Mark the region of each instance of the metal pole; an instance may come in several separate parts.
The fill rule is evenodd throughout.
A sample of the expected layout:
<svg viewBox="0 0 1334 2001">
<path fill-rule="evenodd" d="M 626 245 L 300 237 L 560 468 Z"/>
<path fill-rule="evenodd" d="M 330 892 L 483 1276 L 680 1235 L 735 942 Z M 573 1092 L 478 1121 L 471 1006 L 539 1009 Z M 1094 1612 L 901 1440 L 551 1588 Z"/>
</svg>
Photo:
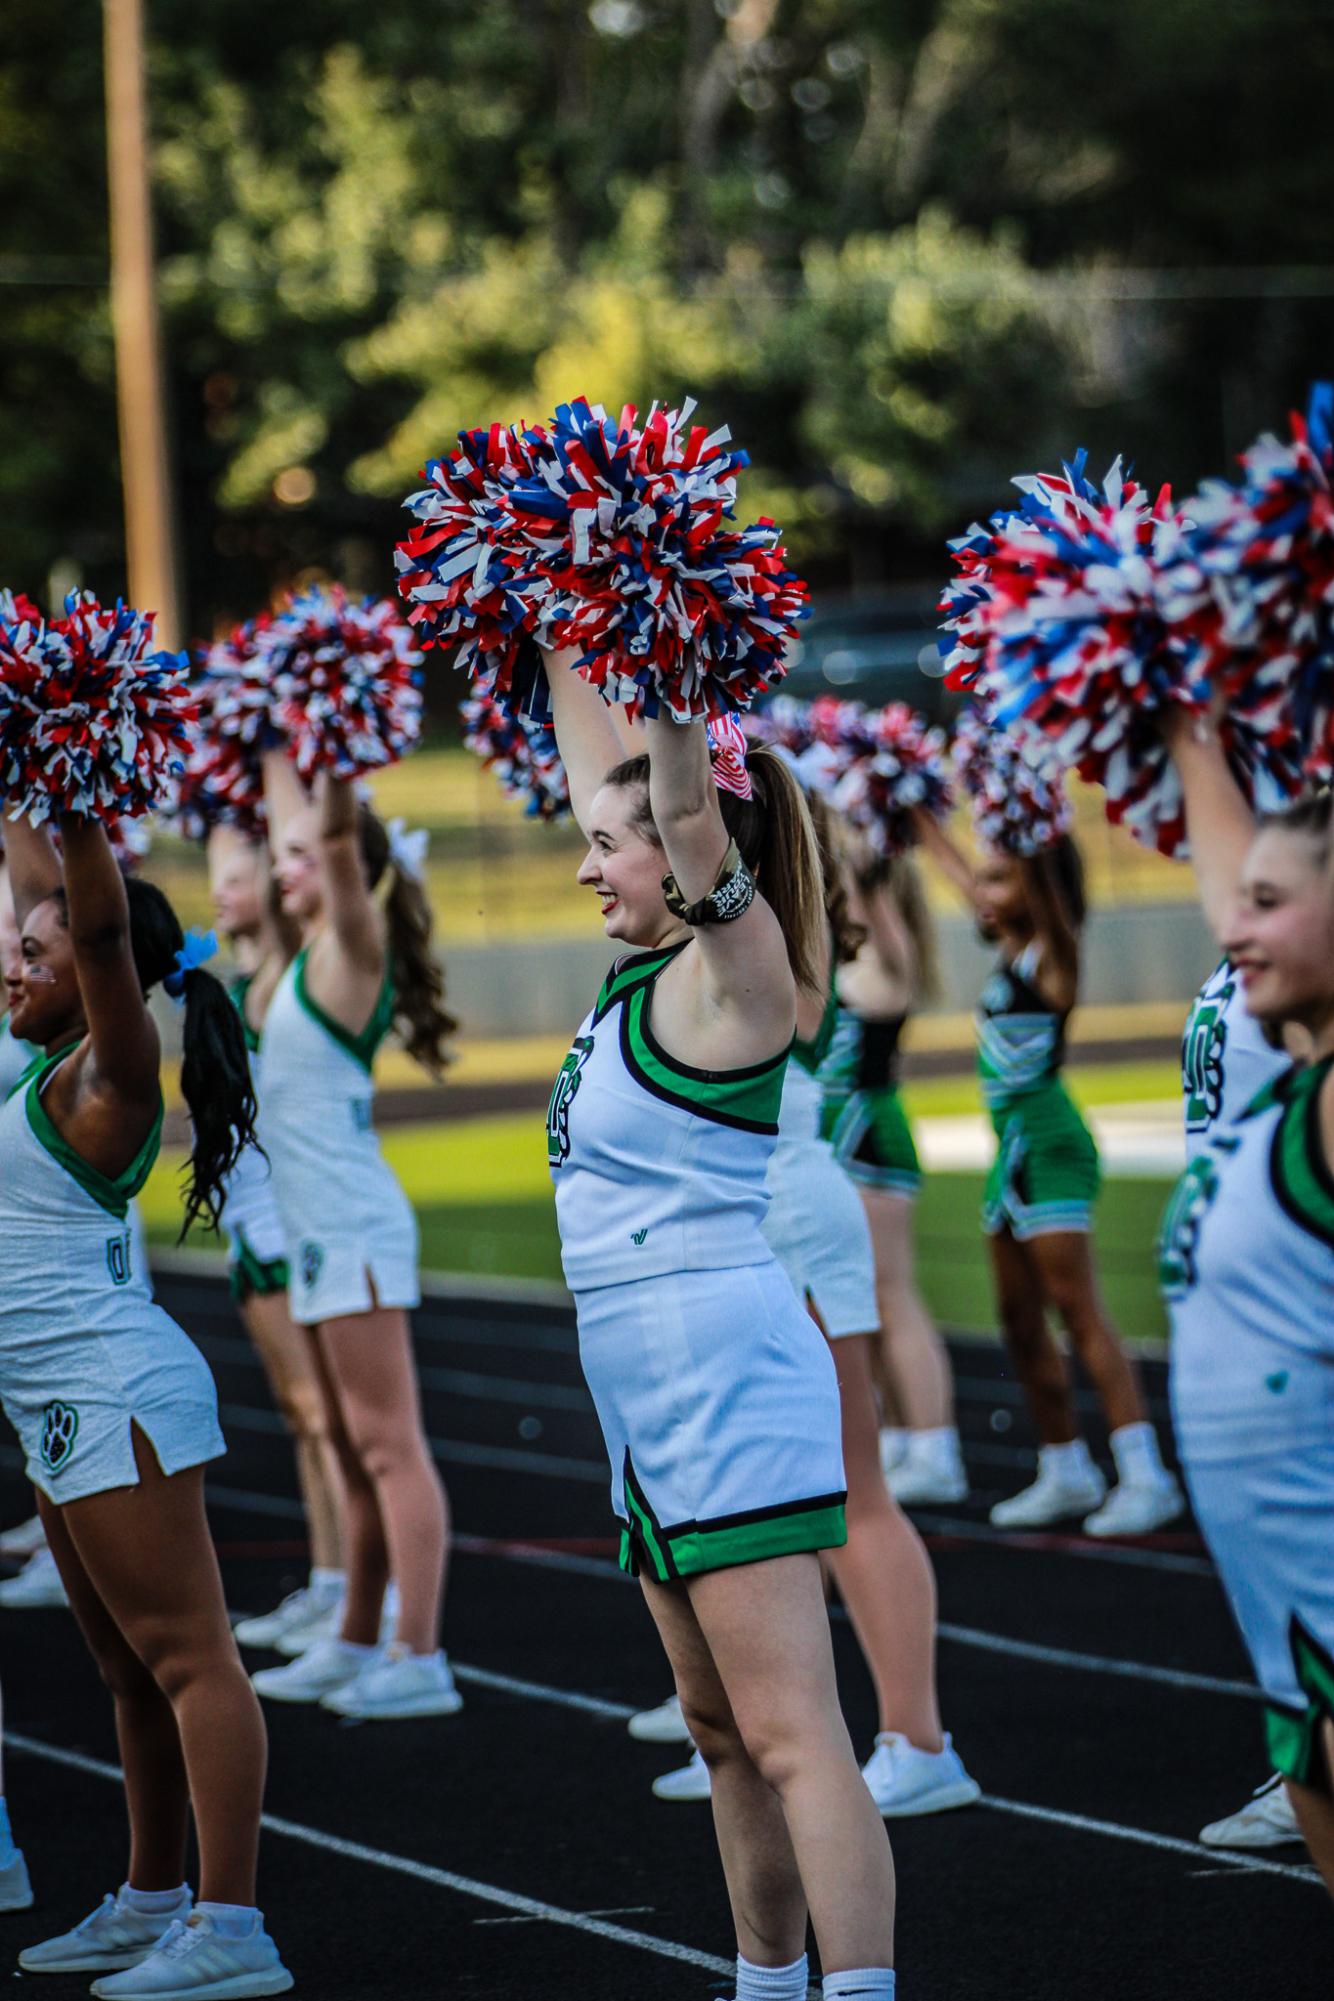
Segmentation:
<svg viewBox="0 0 1334 2001">
<path fill-rule="evenodd" d="M 156 292 L 147 131 L 142 0 L 103 0 L 108 154 L 112 316 L 115 346 L 120 451 L 129 595 L 137 608 L 156 611 L 158 642 L 171 646 L 180 644 L 181 611 L 166 433 L 163 360 Z"/>
</svg>

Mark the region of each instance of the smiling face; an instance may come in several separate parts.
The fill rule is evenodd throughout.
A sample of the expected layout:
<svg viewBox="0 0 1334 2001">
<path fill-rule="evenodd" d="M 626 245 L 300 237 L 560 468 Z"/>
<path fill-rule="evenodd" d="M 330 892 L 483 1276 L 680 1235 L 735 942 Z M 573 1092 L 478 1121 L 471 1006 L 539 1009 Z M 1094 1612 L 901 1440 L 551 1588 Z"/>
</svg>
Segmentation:
<svg viewBox="0 0 1334 2001">
<path fill-rule="evenodd" d="M 1021 865 L 1017 858 L 997 848 L 985 847 L 982 852 L 975 874 L 978 930 L 989 943 L 1005 937 L 1027 939 L 1032 933 L 1032 922 Z"/>
<path fill-rule="evenodd" d="M 210 868 L 212 901 L 217 922 L 221 930 L 232 940 L 257 937 L 263 926 L 263 907 L 261 855 L 259 849 L 239 846 L 224 853 Z"/>
<path fill-rule="evenodd" d="M 315 923 L 323 914 L 322 882 L 319 861 L 320 820 L 317 808 L 309 807 L 297 813 L 285 827 L 274 854 L 273 874 L 279 889 L 283 911 L 300 925 Z"/>
<path fill-rule="evenodd" d="M 648 837 L 636 815 L 644 800 L 641 787 L 603 785 L 595 795 L 589 813 L 589 849 L 577 873 L 577 882 L 599 894 L 606 936 L 643 949 L 659 944 L 678 927 L 663 898 L 662 879 L 667 870 L 665 853 Z"/>
<path fill-rule="evenodd" d="M 1266 1023 L 1296 1022 L 1317 1034 L 1334 1020 L 1334 903 L 1328 863 L 1321 842 L 1306 833 L 1274 827 L 1261 830 L 1248 852 L 1237 896 L 1222 943 L 1239 976 L 1248 1012 Z"/>
<path fill-rule="evenodd" d="M 17 952 L 4 960 L 4 976 L 11 1031 L 18 1038 L 45 1049 L 84 1028 L 83 1003 L 77 979 L 72 945 L 61 906 L 50 898 L 32 909 L 22 929 Z"/>
</svg>

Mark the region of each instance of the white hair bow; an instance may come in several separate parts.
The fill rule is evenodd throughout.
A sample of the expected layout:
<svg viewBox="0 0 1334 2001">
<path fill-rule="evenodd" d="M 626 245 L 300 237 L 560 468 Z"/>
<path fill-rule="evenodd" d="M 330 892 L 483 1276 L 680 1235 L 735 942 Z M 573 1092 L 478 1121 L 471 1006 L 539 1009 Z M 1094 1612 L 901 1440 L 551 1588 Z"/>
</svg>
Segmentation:
<svg viewBox="0 0 1334 2001">
<path fill-rule="evenodd" d="M 426 828 L 410 829 L 404 818 L 398 817 L 388 823 L 387 834 L 391 858 L 399 873 L 419 883 L 423 882 L 429 843 L 429 832 Z"/>
</svg>

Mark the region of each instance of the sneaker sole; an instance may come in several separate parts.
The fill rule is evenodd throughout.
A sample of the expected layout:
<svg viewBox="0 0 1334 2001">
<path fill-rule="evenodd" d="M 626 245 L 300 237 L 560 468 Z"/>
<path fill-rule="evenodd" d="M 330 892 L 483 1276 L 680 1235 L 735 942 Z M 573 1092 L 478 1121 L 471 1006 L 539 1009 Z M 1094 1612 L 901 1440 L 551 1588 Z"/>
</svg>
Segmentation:
<svg viewBox="0 0 1334 2001">
<path fill-rule="evenodd" d="M 1102 1504 L 1100 1500 L 1085 1500 L 1077 1502 L 1057 1513 L 1045 1513 L 1039 1516 L 1010 1517 L 1002 1515 L 998 1517 L 994 1510 L 988 1517 L 989 1524 L 996 1527 L 1024 1529 L 1052 1527 L 1062 1523 L 1078 1522 Z"/>
<path fill-rule="evenodd" d="M 455 1715 L 461 1711 L 464 1705 L 462 1696 L 454 1695 L 450 1697 L 437 1697 L 409 1704 L 397 1704 L 392 1707 L 378 1708 L 346 1705 L 335 1696 L 324 1699 L 320 1705 L 331 1713 L 355 1720 L 405 1720 L 435 1716 Z"/>
<path fill-rule="evenodd" d="M 8 1896 L 0 1896 L 0 1912 L 10 1912 L 26 1910 L 32 1907 L 35 1901 L 34 1894 L 30 1887 L 25 1895 L 16 1897 Z"/>
<path fill-rule="evenodd" d="M 309 1689 L 298 1691 L 288 1688 L 269 1687 L 262 1684 L 258 1678 L 251 1676 L 251 1684 L 262 1698 L 295 1705 L 320 1705 L 337 1691 L 333 1689 L 324 1691 Z"/>
<path fill-rule="evenodd" d="M 175 1989 L 154 1989 L 143 2001 L 251 2001 L 252 1997 L 274 1996 L 291 1990 L 295 1983 L 293 1975 L 284 1967 L 267 1972 L 236 1976 Z M 90 1993 L 104 2001 L 118 2001 L 116 1991 L 107 1989 L 100 1980 L 91 1984 Z"/>
<path fill-rule="evenodd" d="M 1303 1839 L 1299 1833 L 1271 1833 L 1258 1838 L 1248 1837 L 1235 1837 L 1221 1838 L 1203 1829 L 1198 1838 L 1202 1845 L 1217 1850 L 1257 1851 L 1278 1848 L 1302 1847 Z"/>
<path fill-rule="evenodd" d="M 669 1803 L 703 1803 L 711 1800 L 711 1787 L 702 1791 L 662 1790 L 656 1782 L 652 1789 L 654 1797 Z"/>
<path fill-rule="evenodd" d="M 1178 1504 L 1169 1511 L 1156 1515 L 1152 1519 L 1129 1528 L 1120 1526 L 1095 1526 L 1086 1521 L 1084 1525 L 1085 1532 L 1095 1540 L 1112 1540 L 1120 1538 L 1132 1538 L 1152 1533 L 1178 1519 L 1185 1512 L 1183 1504 Z"/>
<path fill-rule="evenodd" d="M 88 1973 L 97 1974 L 117 1972 L 131 1969 L 147 1958 L 154 1949 L 151 1945 L 139 1950 L 117 1954 L 104 1953 L 93 1957 L 65 1957 L 58 1960 L 45 1960 L 35 1963 L 27 1952 L 19 1954 L 17 1963 L 23 1971 L 36 1974 Z"/>
<path fill-rule="evenodd" d="M 634 1741 L 659 1744 L 685 1743 L 690 1741 L 689 1731 L 683 1723 L 666 1726 L 637 1727 L 633 1718 L 627 1726 L 628 1733 Z"/>
<path fill-rule="evenodd" d="M 876 1800 L 877 1809 L 883 1818 L 892 1819 L 927 1816 L 971 1805 L 981 1799 L 981 1786 L 969 1779 L 904 1802 L 884 1804 Z"/>
</svg>

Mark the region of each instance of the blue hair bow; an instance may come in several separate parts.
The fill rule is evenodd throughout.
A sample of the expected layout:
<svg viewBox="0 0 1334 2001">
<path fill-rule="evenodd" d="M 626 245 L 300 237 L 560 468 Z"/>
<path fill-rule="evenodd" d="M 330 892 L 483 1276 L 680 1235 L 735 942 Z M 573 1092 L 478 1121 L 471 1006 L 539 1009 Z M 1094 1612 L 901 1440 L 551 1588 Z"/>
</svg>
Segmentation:
<svg viewBox="0 0 1334 2001">
<path fill-rule="evenodd" d="M 192 930 L 186 933 L 183 946 L 176 952 L 173 969 L 163 979 L 162 984 L 166 993 L 178 1003 L 184 1001 L 187 975 L 211 959 L 219 951 L 216 931 L 203 932 Z"/>
</svg>

